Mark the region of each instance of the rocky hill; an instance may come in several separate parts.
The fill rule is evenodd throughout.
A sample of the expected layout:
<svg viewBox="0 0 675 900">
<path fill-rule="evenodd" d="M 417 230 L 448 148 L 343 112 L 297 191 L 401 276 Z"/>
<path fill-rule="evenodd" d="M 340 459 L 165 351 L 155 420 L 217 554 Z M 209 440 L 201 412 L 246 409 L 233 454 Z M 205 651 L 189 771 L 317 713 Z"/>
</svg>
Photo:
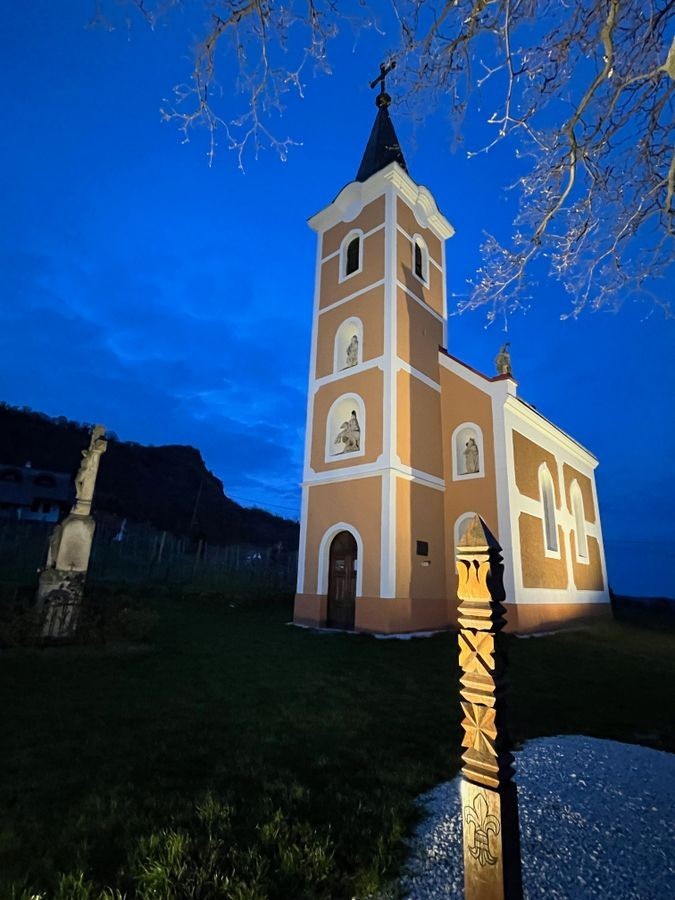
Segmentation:
<svg viewBox="0 0 675 900">
<path fill-rule="evenodd" d="M 100 466 L 94 510 L 125 517 L 136 522 L 144 522 L 177 535 L 187 535 L 217 544 L 244 543 L 266 546 L 281 541 L 286 549 L 296 549 L 298 542 L 299 524 L 258 509 L 246 509 L 226 496 L 221 481 L 207 469 L 199 451 L 191 446 L 148 446 L 122 441 L 112 437 Z M 0 464 L 22 465 L 30 461 L 34 467 L 75 474 L 79 466 L 82 450 L 88 445 L 90 427 L 61 417 L 54 419 L 36 411 L 0 404 Z"/>
</svg>

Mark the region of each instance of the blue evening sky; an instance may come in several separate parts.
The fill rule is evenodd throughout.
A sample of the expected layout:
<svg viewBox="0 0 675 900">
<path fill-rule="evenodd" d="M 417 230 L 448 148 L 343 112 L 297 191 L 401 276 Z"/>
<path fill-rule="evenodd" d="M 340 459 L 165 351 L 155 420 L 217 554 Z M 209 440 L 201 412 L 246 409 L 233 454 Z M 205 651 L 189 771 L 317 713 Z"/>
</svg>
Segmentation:
<svg viewBox="0 0 675 900">
<path fill-rule="evenodd" d="M 178 443 L 196 445 L 233 500 L 298 517 L 307 384 L 315 246 L 305 219 L 326 205 L 354 177 L 376 112 L 368 83 L 396 36 L 369 32 L 356 43 L 348 35 L 334 43 L 331 77 L 305 77 L 305 99 L 291 100 L 276 133 L 301 141 L 284 164 L 269 150 L 247 161 L 244 175 L 223 141 L 212 169 L 207 166 L 205 133 L 184 145 L 175 125 L 160 122 L 159 109 L 173 86 L 190 75 L 189 22 L 181 13 L 153 33 L 137 21 L 129 31 L 115 3 L 117 30 L 86 29 L 95 1 L 2 5 L 3 113 L 0 330 L 0 400 L 83 421 L 103 423 L 123 439 L 155 444 Z M 627 303 L 619 313 L 597 313 L 561 322 L 570 305 L 558 283 L 543 279 L 534 292 L 530 311 L 486 327 L 485 310 L 450 318 L 449 351 L 488 374 L 501 341 L 510 340 L 519 394 L 600 458 L 597 477 L 611 586 L 619 592 L 675 594 L 674 429 L 673 417 L 675 324 L 643 304 Z M 395 101 L 391 112 L 412 177 L 429 187 L 458 232 L 447 246 L 448 294 L 461 294 L 481 262 L 479 248 L 485 228 L 507 236 L 515 209 L 506 188 L 518 172 L 511 146 L 472 159 L 451 150 L 451 130 L 440 112 L 417 124 Z M 467 118 L 463 132 L 465 148 L 480 146 L 488 106 Z"/>
</svg>

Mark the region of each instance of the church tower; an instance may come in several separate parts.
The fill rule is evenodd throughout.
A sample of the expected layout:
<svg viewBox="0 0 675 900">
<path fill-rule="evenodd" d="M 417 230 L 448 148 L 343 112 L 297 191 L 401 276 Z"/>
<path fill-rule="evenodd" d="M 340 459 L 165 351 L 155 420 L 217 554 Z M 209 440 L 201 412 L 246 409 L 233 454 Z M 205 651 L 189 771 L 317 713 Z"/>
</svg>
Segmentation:
<svg viewBox="0 0 675 900">
<path fill-rule="evenodd" d="M 379 632 L 411 631 L 445 627 L 452 616 L 446 591 L 443 453 L 439 347 L 446 345 L 445 240 L 453 235 L 452 226 L 440 212 L 430 192 L 410 178 L 389 113 L 390 98 L 381 79 L 376 118 L 355 180 L 342 189 L 334 201 L 308 221 L 318 236 L 303 483 L 298 581 L 294 617 L 295 623 Z"/>
</svg>

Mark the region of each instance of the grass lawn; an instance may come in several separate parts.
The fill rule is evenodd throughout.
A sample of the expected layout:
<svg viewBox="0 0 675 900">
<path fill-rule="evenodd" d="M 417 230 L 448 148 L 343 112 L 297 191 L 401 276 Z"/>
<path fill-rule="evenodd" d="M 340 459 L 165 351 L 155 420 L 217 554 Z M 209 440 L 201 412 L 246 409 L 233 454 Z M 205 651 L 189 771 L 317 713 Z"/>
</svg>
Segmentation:
<svg viewBox="0 0 675 900">
<path fill-rule="evenodd" d="M 459 716 L 456 638 L 451 635 L 401 642 L 354 635 L 323 635 L 286 626 L 292 612 L 286 603 L 254 609 L 156 596 L 150 600 L 161 616 L 151 646 L 14 650 L 1 652 L 0 897 L 99 898 L 344 898 L 365 896 L 395 874 L 402 858 L 401 839 L 414 819 L 414 797 L 459 769 Z M 675 633 L 615 623 L 529 640 L 510 639 L 513 723 L 516 740 L 563 733 L 578 733 L 641 743 L 675 752 L 672 694 L 675 672 Z"/>
</svg>

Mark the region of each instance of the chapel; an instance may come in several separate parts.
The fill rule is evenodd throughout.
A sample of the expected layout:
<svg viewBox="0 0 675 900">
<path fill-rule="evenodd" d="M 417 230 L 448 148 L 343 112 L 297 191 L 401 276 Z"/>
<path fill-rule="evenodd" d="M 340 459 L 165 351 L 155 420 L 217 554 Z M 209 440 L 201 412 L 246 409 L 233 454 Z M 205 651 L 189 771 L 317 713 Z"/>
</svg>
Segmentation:
<svg viewBox="0 0 675 900">
<path fill-rule="evenodd" d="M 609 595 L 594 471 L 599 460 L 519 397 L 506 344 L 496 358 L 497 374 L 482 374 L 447 351 L 446 242 L 455 232 L 428 190 L 409 175 L 389 112 L 390 99 L 382 79 L 375 121 L 355 178 L 308 224 L 318 234 L 302 496 L 300 543 L 294 615 L 295 624 L 389 634 L 451 628 L 457 621 L 455 547 L 475 513 L 481 516 L 503 549 L 507 630 L 521 632 L 550 629 L 609 612 Z"/>
</svg>

